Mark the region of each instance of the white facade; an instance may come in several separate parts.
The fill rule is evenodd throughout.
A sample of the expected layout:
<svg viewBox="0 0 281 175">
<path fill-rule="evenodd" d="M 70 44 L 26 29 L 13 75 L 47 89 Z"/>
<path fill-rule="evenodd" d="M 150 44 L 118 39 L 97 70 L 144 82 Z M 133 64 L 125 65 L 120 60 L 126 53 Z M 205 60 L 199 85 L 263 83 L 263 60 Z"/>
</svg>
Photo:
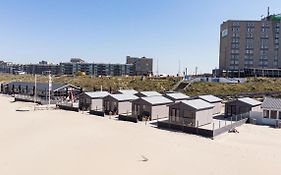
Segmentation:
<svg viewBox="0 0 281 175">
<path fill-rule="evenodd" d="M 198 111 L 196 112 L 195 123 L 196 121 L 195 125 L 197 126 L 200 126 L 212 123 L 213 119 L 212 117 L 213 113 L 214 110 L 212 109 L 208 109 L 204 110 Z"/>
<path fill-rule="evenodd" d="M 151 114 L 152 120 L 156 120 L 158 117 L 158 119 L 162 118 L 166 118 L 167 117 L 168 119 L 169 113 L 169 108 L 168 106 L 164 104 L 165 105 L 152 106 L 152 110 Z"/>
<path fill-rule="evenodd" d="M 218 114 L 222 113 L 221 112 L 222 107 L 222 103 L 220 102 L 216 102 L 214 103 L 210 103 L 214 105 L 214 107 L 212 111 L 212 113 L 213 115 Z"/>
<path fill-rule="evenodd" d="M 122 114 L 131 113 L 132 111 L 132 102 L 130 101 L 125 101 L 123 102 L 119 102 L 118 105 L 118 114 Z"/>
<path fill-rule="evenodd" d="M 92 99 L 91 104 L 91 106 L 90 110 L 103 111 L 103 99 Z"/>
</svg>

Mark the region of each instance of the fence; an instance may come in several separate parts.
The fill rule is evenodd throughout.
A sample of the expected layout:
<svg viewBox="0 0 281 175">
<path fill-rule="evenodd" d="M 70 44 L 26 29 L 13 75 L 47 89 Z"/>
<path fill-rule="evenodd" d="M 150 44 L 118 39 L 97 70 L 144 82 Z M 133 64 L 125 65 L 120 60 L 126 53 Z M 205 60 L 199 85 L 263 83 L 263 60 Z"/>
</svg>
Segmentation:
<svg viewBox="0 0 281 175">
<path fill-rule="evenodd" d="M 90 112 L 89 113 L 93 115 L 104 117 L 105 113 L 104 113 L 103 109 L 97 109 L 97 108 L 94 110 L 90 110 Z"/>
<path fill-rule="evenodd" d="M 15 97 L 15 101 L 31 102 L 33 102 L 44 105 L 45 104 L 49 104 L 49 101 L 41 98 L 42 97 L 37 97 L 35 98 L 34 96 L 26 95 L 16 94 Z M 59 101 L 57 100 L 52 100 L 51 98 L 50 103 L 51 104 L 55 104 Z"/>
<path fill-rule="evenodd" d="M 126 121 L 136 123 L 138 122 L 138 119 L 135 117 L 133 117 L 132 112 L 125 112 L 127 113 L 119 114 L 118 116 L 118 120 Z"/>
<path fill-rule="evenodd" d="M 69 103 L 65 102 L 61 102 L 56 104 L 58 108 L 65 110 L 79 112 L 79 105 L 78 107 L 77 103 Z"/>
<path fill-rule="evenodd" d="M 158 121 L 157 123 L 159 128 L 176 130 L 191 134 L 199 135 L 204 137 L 213 138 L 219 135 L 227 132 L 232 129 L 242 125 L 247 122 L 249 117 L 249 113 L 245 113 L 240 115 L 234 116 L 228 118 L 216 119 L 210 124 L 202 126 L 196 123 L 196 127 L 188 125 L 184 125 L 183 123 L 178 123 L 172 122 L 168 120 L 164 121 Z"/>
</svg>

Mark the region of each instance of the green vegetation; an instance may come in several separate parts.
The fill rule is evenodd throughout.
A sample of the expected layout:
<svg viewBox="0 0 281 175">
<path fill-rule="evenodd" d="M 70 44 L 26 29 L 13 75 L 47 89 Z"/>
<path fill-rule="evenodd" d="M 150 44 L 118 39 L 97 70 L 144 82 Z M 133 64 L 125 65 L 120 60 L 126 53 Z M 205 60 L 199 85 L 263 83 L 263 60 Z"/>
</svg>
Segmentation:
<svg viewBox="0 0 281 175">
<path fill-rule="evenodd" d="M 121 88 L 124 89 L 149 90 L 155 90 L 159 92 L 164 92 L 170 90 L 177 82 L 182 79 L 174 77 L 160 78 L 145 78 L 143 81 L 141 77 L 101 77 L 79 76 L 70 77 L 68 76 L 54 76 L 53 81 L 57 83 L 69 83 L 78 86 L 83 87 L 84 89 L 89 91 L 100 90 L 102 85 L 103 90 L 117 90 Z M 249 78 L 247 82 L 243 84 L 234 84 L 216 83 L 196 82 L 190 85 L 185 93 L 191 96 L 195 95 L 204 94 L 222 95 L 227 94 L 234 94 L 244 92 L 260 92 L 281 91 L 281 79 L 275 78 Z M 21 81 L 34 82 L 34 76 L 30 75 L 20 75 L 0 74 L 0 82 Z M 41 75 L 37 77 L 37 82 L 48 82 L 48 76 Z"/>
<path fill-rule="evenodd" d="M 84 76 L 80 76 L 76 76 L 72 77 L 66 76 L 57 76 L 59 77 L 53 76 L 52 78 L 54 83 L 63 83 L 67 84 L 67 83 L 82 87 L 86 90 L 91 91 L 100 90 L 102 85 L 103 90 L 112 90 L 114 91 L 120 89 L 120 88 L 125 89 L 148 90 L 155 90 L 159 92 L 164 92 L 170 90 L 181 78 L 170 77 L 164 78 L 145 78 L 143 81 L 141 77 L 96 77 Z M 21 81 L 34 82 L 34 76 L 30 75 L 18 75 L 4 74 L 0 74 L 0 82 Z M 48 82 L 48 76 L 37 76 L 37 82 Z"/>
<path fill-rule="evenodd" d="M 190 95 L 209 94 L 218 95 L 233 94 L 245 92 L 264 92 L 281 91 L 281 79 L 275 78 L 249 78 L 247 82 L 243 84 L 236 84 L 216 83 L 212 83 L 198 82 L 194 83 L 188 88 L 186 93 Z"/>
</svg>

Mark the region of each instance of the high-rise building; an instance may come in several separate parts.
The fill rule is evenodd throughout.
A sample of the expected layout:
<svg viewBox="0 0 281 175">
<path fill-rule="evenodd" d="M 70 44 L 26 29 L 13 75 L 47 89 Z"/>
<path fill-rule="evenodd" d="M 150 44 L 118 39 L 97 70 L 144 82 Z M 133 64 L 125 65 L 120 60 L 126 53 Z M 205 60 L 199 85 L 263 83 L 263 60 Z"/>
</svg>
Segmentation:
<svg viewBox="0 0 281 175">
<path fill-rule="evenodd" d="M 127 60 L 126 63 L 128 64 L 132 64 L 133 66 L 133 74 L 138 76 L 147 75 L 145 76 L 153 74 L 153 60 L 152 58 L 140 57 L 142 58 L 137 57 L 133 57 L 127 56 L 126 59 Z"/>
<path fill-rule="evenodd" d="M 269 15 L 259 20 L 229 20 L 221 24 L 220 35 L 219 69 L 217 74 L 229 74 L 225 76 L 281 76 L 281 55 L 280 42 L 281 34 L 280 30 L 281 20 L 281 15 Z"/>
</svg>

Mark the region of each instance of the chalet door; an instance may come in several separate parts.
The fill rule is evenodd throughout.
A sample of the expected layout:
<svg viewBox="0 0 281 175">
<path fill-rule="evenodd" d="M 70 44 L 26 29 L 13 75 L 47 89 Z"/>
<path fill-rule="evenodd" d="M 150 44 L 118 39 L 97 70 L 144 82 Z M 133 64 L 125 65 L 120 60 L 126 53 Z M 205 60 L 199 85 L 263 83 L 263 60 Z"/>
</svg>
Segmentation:
<svg viewBox="0 0 281 175">
<path fill-rule="evenodd" d="M 237 114 L 236 107 L 237 106 L 233 105 L 231 107 L 231 116 L 234 115 L 236 115 Z"/>
<path fill-rule="evenodd" d="M 245 107 L 241 106 L 240 108 L 239 106 L 239 114 L 243 114 L 249 112 L 251 110 L 247 107 Z"/>
</svg>

